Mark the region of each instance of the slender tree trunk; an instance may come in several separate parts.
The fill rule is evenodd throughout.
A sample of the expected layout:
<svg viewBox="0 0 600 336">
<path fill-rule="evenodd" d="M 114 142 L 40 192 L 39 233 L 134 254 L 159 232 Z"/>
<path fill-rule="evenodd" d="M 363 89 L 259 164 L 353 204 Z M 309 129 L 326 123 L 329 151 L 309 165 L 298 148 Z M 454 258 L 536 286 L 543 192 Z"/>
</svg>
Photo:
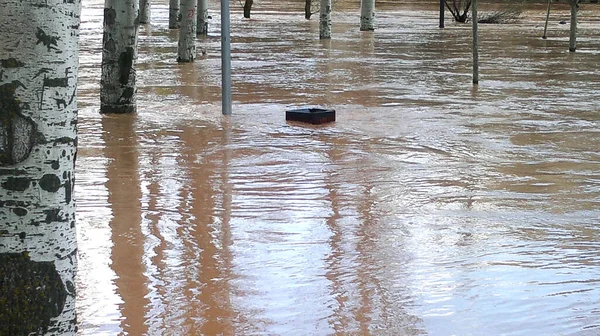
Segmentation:
<svg viewBox="0 0 600 336">
<path fill-rule="evenodd" d="M 180 2 L 179 0 L 170 0 L 169 3 L 169 29 L 178 29 L 179 27 Z"/>
<path fill-rule="evenodd" d="M 332 20 L 331 19 L 331 0 L 320 0 L 320 22 L 319 27 L 320 39 L 330 39 L 331 37 Z"/>
<path fill-rule="evenodd" d="M 472 11 L 473 33 L 473 84 L 478 86 L 479 79 L 479 75 L 478 52 L 478 0 L 472 0 Z"/>
<path fill-rule="evenodd" d="M 193 62 L 196 55 L 196 46 L 195 46 L 197 18 L 196 14 L 197 6 L 197 0 L 181 0 L 181 14 L 178 49 L 178 55 L 177 62 Z"/>
<path fill-rule="evenodd" d="M 312 14 L 311 8 L 312 2 L 312 0 L 305 0 L 305 19 L 308 20 L 311 18 Z"/>
<path fill-rule="evenodd" d="M 198 5 L 197 12 L 197 35 L 208 35 L 208 0 L 198 0 L 197 7 Z"/>
<path fill-rule="evenodd" d="M 77 251 L 75 224 L 75 203 L 72 198 L 76 152 L 78 41 L 81 1 L 53 1 L 49 3 L 34 1 L 0 0 L 0 104 L 0 335 L 76 335 L 75 282 Z"/>
<path fill-rule="evenodd" d="M 251 14 L 251 8 L 253 4 L 253 0 L 245 0 L 244 6 L 243 9 L 244 14 L 244 18 L 250 18 Z"/>
<path fill-rule="evenodd" d="M 137 57 L 138 8 L 138 0 L 105 0 L 104 19 L 104 29 L 102 63 L 101 86 L 100 96 L 101 100 L 100 113 L 132 113 L 136 111 L 136 75 L 135 64 Z"/>
<path fill-rule="evenodd" d="M 151 0 L 139 0 L 139 23 L 142 24 L 146 24 L 150 23 L 150 4 Z"/>
<path fill-rule="evenodd" d="M 439 19 L 439 28 L 445 28 L 445 0 L 440 0 Z"/>
<path fill-rule="evenodd" d="M 551 0 L 548 0 L 547 9 L 546 19 L 545 21 L 544 32 L 542 37 L 543 39 L 547 39 L 547 30 L 549 19 L 550 12 L 551 8 Z"/>
<path fill-rule="evenodd" d="M 569 51 L 571 52 L 575 52 L 576 50 L 576 42 L 577 28 L 578 4 L 579 0 L 572 0 L 570 1 L 571 5 L 571 11 L 570 28 Z"/>
<path fill-rule="evenodd" d="M 374 31 L 374 18 L 375 0 L 361 0 L 361 8 L 360 27 L 360 31 Z"/>
</svg>

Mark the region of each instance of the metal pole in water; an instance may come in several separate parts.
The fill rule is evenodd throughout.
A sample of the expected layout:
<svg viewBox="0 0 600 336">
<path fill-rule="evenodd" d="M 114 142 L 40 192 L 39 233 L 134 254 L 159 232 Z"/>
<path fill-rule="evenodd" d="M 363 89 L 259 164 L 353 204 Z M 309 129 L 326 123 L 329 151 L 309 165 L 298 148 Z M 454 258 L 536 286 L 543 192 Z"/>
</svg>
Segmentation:
<svg viewBox="0 0 600 336">
<path fill-rule="evenodd" d="M 440 0 L 440 4 L 439 21 L 439 28 L 445 28 L 445 17 L 444 19 L 445 11 L 445 0 Z"/>
<path fill-rule="evenodd" d="M 473 31 L 473 84 L 478 86 L 479 78 L 478 54 L 478 28 L 477 5 L 477 0 L 472 0 L 472 9 Z"/>
<path fill-rule="evenodd" d="M 232 104 L 231 81 L 231 48 L 230 25 L 230 17 L 229 0 L 221 0 L 221 42 L 222 84 L 222 115 L 232 115 Z"/>
<path fill-rule="evenodd" d="M 548 0 L 547 7 L 546 19 L 544 28 L 544 32 L 542 37 L 543 39 L 547 39 L 547 30 L 549 19 L 550 12 L 551 8 L 551 0 Z"/>
</svg>

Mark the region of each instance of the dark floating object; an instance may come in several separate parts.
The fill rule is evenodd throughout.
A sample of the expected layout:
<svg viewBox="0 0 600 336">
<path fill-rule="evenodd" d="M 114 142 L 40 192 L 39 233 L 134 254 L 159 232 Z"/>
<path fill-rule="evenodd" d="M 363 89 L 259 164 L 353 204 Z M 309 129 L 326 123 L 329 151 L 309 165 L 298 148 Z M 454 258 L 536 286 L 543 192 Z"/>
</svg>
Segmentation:
<svg viewBox="0 0 600 336">
<path fill-rule="evenodd" d="M 295 121 L 308 123 L 313 124 L 321 124 L 335 121 L 335 110 L 331 109 L 313 108 L 301 108 L 303 109 L 286 110 L 286 121 Z"/>
</svg>

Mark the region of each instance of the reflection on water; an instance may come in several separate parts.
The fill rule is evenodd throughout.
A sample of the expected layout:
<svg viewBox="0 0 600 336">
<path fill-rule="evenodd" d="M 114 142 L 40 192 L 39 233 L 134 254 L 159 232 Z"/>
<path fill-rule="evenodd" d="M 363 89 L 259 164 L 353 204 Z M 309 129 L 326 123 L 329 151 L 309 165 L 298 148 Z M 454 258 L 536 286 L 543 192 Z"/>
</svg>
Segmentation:
<svg viewBox="0 0 600 336">
<path fill-rule="evenodd" d="M 340 1 L 334 19 L 333 40 L 319 42 L 317 21 L 304 21 L 301 1 L 257 1 L 252 20 L 242 20 L 241 8 L 232 5 L 234 116 L 225 118 L 220 115 L 220 79 L 218 2 L 211 3 L 211 34 L 197 42 L 207 53 L 193 64 L 176 64 L 177 33 L 168 29 L 168 2 L 153 1 L 152 24 L 141 28 L 139 63 L 139 113 L 134 116 L 100 116 L 98 95 L 103 1 L 89 0 L 84 5 L 81 39 L 80 114 L 77 197 L 80 262 L 79 281 L 79 313 L 81 335 L 505 335 L 595 335 L 600 333 L 600 252 L 598 218 L 600 187 L 598 94 L 600 42 L 596 40 L 598 9 L 593 5 L 582 5 L 578 53 L 568 53 L 568 27 L 557 22 L 568 17 L 568 7 L 558 5 L 550 23 L 549 40 L 540 40 L 545 6 L 530 7 L 520 25 L 481 26 L 480 87 L 471 87 L 470 27 L 448 23 L 448 29 L 437 30 L 436 4 L 383 4 L 378 13 L 375 33 L 359 32 L 357 4 Z M 284 109 L 308 104 L 332 107 L 338 111 L 338 122 L 324 126 L 309 126 L 284 122 Z"/>
</svg>

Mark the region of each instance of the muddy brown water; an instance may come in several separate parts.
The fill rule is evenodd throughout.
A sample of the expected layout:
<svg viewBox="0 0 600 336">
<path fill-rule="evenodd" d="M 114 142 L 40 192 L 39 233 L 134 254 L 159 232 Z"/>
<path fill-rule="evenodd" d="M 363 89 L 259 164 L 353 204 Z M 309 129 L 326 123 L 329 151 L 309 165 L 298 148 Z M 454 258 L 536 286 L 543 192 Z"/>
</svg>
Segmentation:
<svg viewBox="0 0 600 336">
<path fill-rule="evenodd" d="M 541 40 L 545 5 L 528 7 L 520 24 L 480 26 L 480 86 L 471 86 L 470 27 L 448 22 L 446 30 L 437 29 L 436 3 L 386 4 L 377 10 L 375 33 L 358 32 L 359 5 L 337 1 L 332 41 L 318 41 L 318 16 L 304 21 L 301 2 L 267 0 L 255 2 L 252 20 L 242 20 L 241 6 L 232 2 L 233 117 L 225 118 L 220 113 L 219 5 L 212 0 L 210 35 L 197 41 L 207 53 L 192 64 L 176 64 L 177 31 L 168 31 L 168 1 L 153 1 L 151 24 L 140 28 L 137 115 L 98 115 L 103 0 L 85 0 L 82 19 L 79 97 L 80 111 L 76 196 L 78 203 L 79 265 L 78 295 L 80 334 L 89 335 L 600 335 L 600 163 L 600 91 L 600 5 L 582 5 L 577 53 L 568 53 L 568 39 L 568 7 L 557 6 L 551 17 L 548 40 Z M 286 122 L 284 110 L 301 106 L 323 106 L 337 109 L 337 122 L 322 127 Z"/>
</svg>

